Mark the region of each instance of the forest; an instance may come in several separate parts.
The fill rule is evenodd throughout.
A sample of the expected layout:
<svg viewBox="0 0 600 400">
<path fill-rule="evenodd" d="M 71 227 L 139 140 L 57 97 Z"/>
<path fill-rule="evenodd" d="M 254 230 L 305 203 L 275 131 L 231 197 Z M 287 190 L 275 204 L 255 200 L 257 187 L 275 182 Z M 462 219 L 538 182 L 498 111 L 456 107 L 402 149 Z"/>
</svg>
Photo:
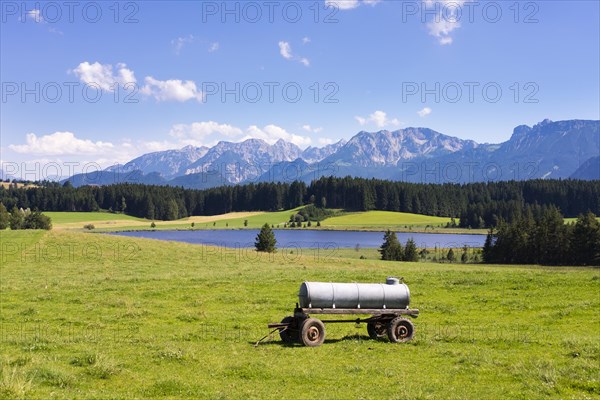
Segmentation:
<svg viewBox="0 0 600 400">
<path fill-rule="evenodd" d="M 427 215 L 453 217 L 460 220 L 460 226 L 466 228 L 486 228 L 497 227 L 501 221 L 508 223 L 521 220 L 526 214 L 538 219 L 551 207 L 555 207 L 563 217 L 576 217 L 588 211 L 600 216 L 600 181 L 562 180 L 544 180 L 512 181 L 460 184 L 424 184 L 388 181 L 375 179 L 324 177 L 307 184 L 302 182 L 282 183 L 263 183 L 220 187 L 203 190 L 185 189 L 181 187 L 126 184 L 74 187 L 69 183 L 41 182 L 35 187 L 18 188 L 14 185 L 0 188 L 0 202 L 10 211 L 13 207 L 44 211 L 95 211 L 104 210 L 157 220 L 172 220 L 195 215 L 214 215 L 237 211 L 272 211 L 295 208 L 307 204 L 313 204 L 317 207 L 353 211 L 383 210 L 415 213 Z"/>
<path fill-rule="evenodd" d="M 537 219 L 530 211 L 511 222 L 500 221 L 497 228 L 489 231 L 483 250 L 483 259 L 484 263 L 507 264 L 577 265 L 600 266 L 600 223 L 592 213 L 581 214 L 575 223 L 565 224 L 559 210 L 553 206 L 549 206 Z"/>
</svg>

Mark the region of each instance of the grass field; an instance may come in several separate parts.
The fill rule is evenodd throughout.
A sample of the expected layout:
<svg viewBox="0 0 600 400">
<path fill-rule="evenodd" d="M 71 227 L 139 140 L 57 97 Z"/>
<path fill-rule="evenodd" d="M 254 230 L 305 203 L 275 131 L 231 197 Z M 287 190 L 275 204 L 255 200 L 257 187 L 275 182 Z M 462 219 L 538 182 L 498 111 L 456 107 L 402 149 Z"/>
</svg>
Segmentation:
<svg viewBox="0 0 600 400">
<path fill-rule="evenodd" d="M 247 217 L 242 216 L 237 218 L 225 219 L 221 218 L 217 220 L 216 228 L 224 228 L 226 223 L 229 228 L 244 228 L 244 220 L 248 220 L 248 224 L 247 228 L 252 228 L 254 229 L 262 227 L 266 223 L 277 226 L 279 223 L 282 227 L 285 222 L 289 221 L 290 215 L 296 212 L 303 207 L 299 207 L 295 209 L 273 212 L 269 212 L 257 213 L 254 215 Z M 213 227 L 209 223 L 208 228 Z"/>
<path fill-rule="evenodd" d="M 437 217 L 406 213 L 379 211 L 370 211 L 359 213 L 350 213 L 326 219 L 322 223 L 322 229 L 349 230 L 383 230 L 388 228 L 400 231 L 441 231 L 440 226 L 445 226 L 450 218 Z M 191 229 L 191 222 L 195 224 L 194 229 L 241 229 L 245 228 L 256 229 L 267 223 L 271 225 L 281 226 L 289 220 L 290 215 L 298 211 L 301 207 L 294 209 L 275 212 L 241 212 L 210 216 L 195 216 L 173 221 L 155 221 L 156 229 Z M 150 229 L 151 220 L 133 217 L 127 215 L 104 212 L 44 212 L 52 218 L 54 229 L 82 230 L 84 225 L 93 224 L 98 231 L 137 230 Z M 444 233 L 461 232 L 469 232 L 474 233 L 479 230 L 451 229 L 443 229 Z M 244 226 L 244 220 L 248 220 L 248 225 Z"/>
<path fill-rule="evenodd" d="M 577 220 L 577 218 L 564 218 L 565 225 L 566 224 L 571 223 L 575 223 Z M 596 217 L 596 218 L 600 223 L 600 217 Z"/>
<path fill-rule="evenodd" d="M 147 221 L 144 219 L 135 217 L 124 214 L 119 214 L 104 212 L 44 212 L 45 215 L 49 216 L 52 220 L 53 224 L 59 225 L 72 224 L 76 223 L 79 225 L 87 223 L 114 222 L 115 221 Z"/>
<path fill-rule="evenodd" d="M 266 398 L 305 399 L 389 398 L 424 399 L 591 399 L 600 396 L 600 271 L 596 269 L 489 266 L 421 263 L 399 263 L 341 258 L 325 253 L 258 255 L 250 250 L 227 250 L 203 246 L 64 231 L 1 231 L 0 268 L 1 320 L 0 398 L 138 399 L 159 398 L 261 399 Z M 254 342 L 267 333 L 266 323 L 280 320 L 292 310 L 302 280 L 380 282 L 390 275 L 402 276 L 411 288 L 412 306 L 421 309 L 413 342 L 395 345 L 369 340 L 364 325 L 327 324 L 327 343 L 317 348 L 283 345 L 278 339 L 253 347 Z"/>
<path fill-rule="evenodd" d="M 33 184 L 16 183 L 17 188 L 24 188 L 22 187 L 31 188 L 38 187 L 37 185 Z M 0 182 L 0 186 L 4 187 L 5 188 L 9 188 L 10 186 L 14 186 L 14 184 L 10 182 Z"/>
<path fill-rule="evenodd" d="M 120 214 L 104 212 L 43 212 L 52 219 L 53 227 L 60 230 L 82 230 L 84 225 L 89 224 L 93 224 L 98 231 L 136 230 L 150 229 L 151 220 L 129 216 L 125 214 Z M 213 223 L 216 223 L 215 228 L 223 228 L 233 220 L 236 225 L 232 223 L 231 227 L 243 227 L 243 221 L 254 219 L 254 225 L 257 225 L 256 219 L 270 220 L 277 219 L 277 215 L 269 215 L 278 213 L 250 212 L 237 212 L 220 215 L 210 216 L 194 216 L 182 219 L 170 221 L 155 221 L 156 229 L 190 229 L 192 221 L 195 224 L 197 229 L 202 228 L 213 228 Z"/>
<path fill-rule="evenodd" d="M 275 212 L 239 212 L 210 216 L 194 216 L 172 221 L 155 221 L 156 227 L 151 229 L 151 220 L 120 214 L 104 212 L 43 212 L 51 217 L 54 229 L 82 231 L 85 224 L 93 224 L 96 231 L 102 232 L 136 230 L 208 229 L 256 229 L 267 223 L 271 225 L 283 227 L 283 224 L 289 220 L 290 215 L 302 207 L 294 209 Z M 347 213 L 321 221 L 321 228 L 317 228 L 315 223 L 311 229 L 350 230 L 379 231 L 390 229 L 401 232 L 466 233 L 486 234 L 487 229 L 444 228 L 451 218 L 430 216 L 408 213 L 381 211 Z M 567 218 L 564 223 L 575 222 L 576 218 Z M 244 226 L 244 220 L 248 220 L 248 225 Z M 195 227 L 190 227 L 193 222 Z"/>
<path fill-rule="evenodd" d="M 380 229 L 400 229 L 408 227 L 423 228 L 427 226 L 434 227 L 439 227 L 444 226 L 451 221 L 451 218 L 431 216 L 416 214 L 399 212 L 381 211 L 369 211 L 363 212 L 350 213 L 325 219 L 322 223 L 322 227 L 344 229 L 371 229 L 375 228 Z"/>
</svg>

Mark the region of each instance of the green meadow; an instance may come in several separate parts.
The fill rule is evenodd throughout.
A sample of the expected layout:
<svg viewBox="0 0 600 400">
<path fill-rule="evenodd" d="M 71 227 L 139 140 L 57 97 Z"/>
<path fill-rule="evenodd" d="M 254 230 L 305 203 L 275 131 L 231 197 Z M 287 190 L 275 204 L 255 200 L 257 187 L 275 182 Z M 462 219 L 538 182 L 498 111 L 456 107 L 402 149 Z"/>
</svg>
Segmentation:
<svg viewBox="0 0 600 400">
<path fill-rule="evenodd" d="M 58 225 L 76 223 L 81 223 L 81 224 L 115 220 L 124 221 L 147 221 L 144 219 L 135 217 L 124 214 L 117 214 L 106 212 L 44 212 L 45 215 L 49 216 L 52 220 L 53 224 Z"/>
<path fill-rule="evenodd" d="M 172 221 L 155 221 L 155 228 L 150 226 L 153 221 L 117 213 L 99 212 L 43 212 L 52 218 L 54 229 L 83 230 L 84 225 L 93 224 L 97 231 L 144 230 L 155 229 L 159 230 L 176 229 L 257 229 L 266 223 L 283 228 L 284 223 L 288 222 L 291 215 L 298 212 L 302 207 L 294 209 L 272 212 L 242 212 L 211 216 L 195 216 Z M 443 228 L 451 220 L 450 218 L 398 212 L 378 211 L 369 211 L 365 212 L 343 212 L 337 216 L 328 218 L 322 221 L 320 229 L 339 230 L 380 230 L 391 229 L 399 231 L 416 231 L 454 233 L 485 233 L 485 230 L 471 230 L 456 228 L 449 229 Z M 312 222 L 312 229 L 317 229 L 316 222 Z"/>
<path fill-rule="evenodd" d="M 416 227 L 425 228 L 426 226 L 435 227 L 445 226 L 452 218 L 431 216 L 409 213 L 385 211 L 367 211 L 365 212 L 355 212 L 329 218 L 322 222 L 322 226 L 341 229 L 371 229 L 375 228 L 380 229 L 390 228 L 391 229 L 407 227 Z"/>
<path fill-rule="evenodd" d="M 293 253 L 258 254 L 251 250 L 230 249 L 58 230 L 48 231 L 0 231 L 0 321 L 1 325 L 0 399 L 137 399 L 160 398 L 257 399 L 272 398 L 305 399 L 389 398 L 394 399 L 591 399 L 600 397 L 600 269 L 527 266 L 488 266 L 472 264 L 401 263 L 357 259 L 353 252 L 307 250 Z M 255 347 L 256 341 L 268 333 L 266 325 L 291 314 L 301 281 L 383 282 L 387 276 L 402 276 L 411 289 L 411 306 L 420 309 L 414 341 L 398 344 L 369 340 L 365 324 L 327 324 L 327 342 L 316 348 L 282 344 L 276 335 Z"/>
<path fill-rule="evenodd" d="M 84 231 L 84 225 L 93 224 L 95 231 L 103 232 L 135 230 L 212 229 L 258 229 L 266 223 L 273 226 L 283 228 L 284 223 L 288 222 L 291 215 L 299 211 L 302 207 L 294 209 L 272 212 L 241 212 L 210 216 L 194 216 L 172 221 L 152 221 L 147 219 L 134 217 L 125 214 L 104 212 L 43 212 L 51 217 L 54 229 Z M 401 232 L 468 233 L 487 234 L 487 229 L 444 228 L 451 218 L 399 212 L 379 211 L 368 211 L 366 212 L 343 212 L 339 215 L 325 219 L 321 223 L 321 227 L 317 228 L 314 221 L 310 229 L 376 231 L 381 231 L 389 229 Z M 577 218 L 565 218 L 565 223 L 574 223 Z M 155 228 L 151 227 L 151 222 L 155 222 Z"/>
</svg>

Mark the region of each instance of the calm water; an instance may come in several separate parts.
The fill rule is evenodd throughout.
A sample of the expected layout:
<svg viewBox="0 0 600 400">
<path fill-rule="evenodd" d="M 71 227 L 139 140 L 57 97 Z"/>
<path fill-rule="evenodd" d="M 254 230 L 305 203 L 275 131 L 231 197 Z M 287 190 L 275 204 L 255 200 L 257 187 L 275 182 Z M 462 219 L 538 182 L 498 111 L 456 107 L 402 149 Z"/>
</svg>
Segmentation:
<svg viewBox="0 0 600 400">
<path fill-rule="evenodd" d="M 383 232 L 333 231 L 311 230 L 274 230 L 278 248 L 354 248 L 357 244 L 362 248 L 377 248 L 383 243 Z M 259 230 L 194 230 L 192 231 L 148 231 L 111 233 L 115 235 L 155 239 L 234 248 L 241 248 L 252 247 Z M 411 236 L 415 241 L 418 247 L 425 247 L 432 248 L 436 246 L 443 248 L 468 246 L 473 247 L 483 247 L 486 235 L 443 234 L 404 233 L 397 233 L 398 239 L 404 244 Z"/>
</svg>

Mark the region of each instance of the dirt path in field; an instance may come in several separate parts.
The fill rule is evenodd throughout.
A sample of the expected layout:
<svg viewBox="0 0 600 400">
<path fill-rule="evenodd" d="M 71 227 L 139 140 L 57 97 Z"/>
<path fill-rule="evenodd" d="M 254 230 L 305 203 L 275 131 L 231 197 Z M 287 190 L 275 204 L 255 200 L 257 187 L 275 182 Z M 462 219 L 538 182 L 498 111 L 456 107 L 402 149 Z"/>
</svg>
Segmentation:
<svg viewBox="0 0 600 400">
<path fill-rule="evenodd" d="M 82 229 L 85 224 L 93 224 L 95 228 L 135 227 L 147 227 L 150 221 L 141 221 L 118 219 L 118 217 L 113 220 L 95 221 L 85 221 L 69 223 L 53 224 L 53 229 L 60 230 L 65 230 Z M 194 216 L 178 220 L 170 221 L 156 221 L 157 225 L 159 222 L 161 226 L 170 225 L 176 225 L 196 223 L 207 223 L 220 220 L 229 220 L 239 218 L 246 218 L 262 214 L 265 212 L 234 212 L 232 213 L 210 216 Z"/>
</svg>

